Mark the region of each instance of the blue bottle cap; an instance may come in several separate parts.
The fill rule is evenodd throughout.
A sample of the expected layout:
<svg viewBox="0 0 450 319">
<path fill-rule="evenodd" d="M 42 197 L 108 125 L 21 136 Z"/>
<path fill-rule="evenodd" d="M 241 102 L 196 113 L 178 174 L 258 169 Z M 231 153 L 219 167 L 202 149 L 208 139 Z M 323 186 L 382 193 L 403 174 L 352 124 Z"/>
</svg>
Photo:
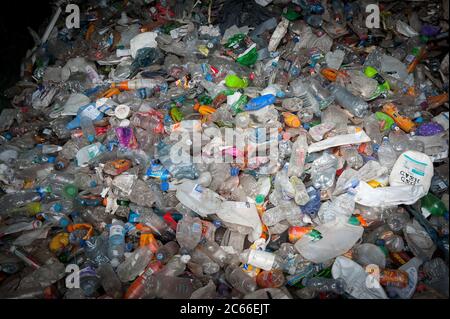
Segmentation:
<svg viewBox="0 0 450 319">
<path fill-rule="evenodd" d="M 87 138 L 90 143 L 93 143 L 95 139 L 95 136 L 91 134 L 87 136 Z"/>
<path fill-rule="evenodd" d="M 63 207 L 62 206 L 60 203 L 57 203 L 53 205 L 53 209 L 57 212 L 61 212 Z"/>
<path fill-rule="evenodd" d="M 67 218 L 63 218 L 59 221 L 61 222 L 59 223 L 62 228 L 66 228 L 69 224 L 70 223 L 69 220 L 65 219 Z"/>
<path fill-rule="evenodd" d="M 48 159 L 48 163 L 55 163 L 56 161 L 56 157 L 54 156 L 49 156 Z"/>
<path fill-rule="evenodd" d="M 157 260 L 161 260 L 165 257 L 164 256 L 161 252 L 156 254 L 156 258 Z"/>
<path fill-rule="evenodd" d="M 3 135 L 9 142 L 13 137 L 11 133 L 10 132 L 5 132 Z"/>
<path fill-rule="evenodd" d="M 132 211 L 131 210 L 128 217 L 128 221 L 131 223 L 137 223 L 140 216 L 140 214 L 136 212 Z"/>
<path fill-rule="evenodd" d="M 94 180 L 93 179 L 90 183 L 90 187 L 94 188 L 95 187 L 97 186 L 97 182 Z"/>
<path fill-rule="evenodd" d="M 213 221 L 213 223 L 216 228 L 220 228 L 222 226 L 222 222 L 220 220 L 217 220 Z"/>
<path fill-rule="evenodd" d="M 165 192 L 169 190 L 170 186 L 171 185 L 167 182 L 162 182 L 160 186 L 160 189 Z"/>
<path fill-rule="evenodd" d="M 213 80 L 213 79 L 212 75 L 208 73 L 205 77 L 205 80 L 209 82 L 212 82 Z"/>
<path fill-rule="evenodd" d="M 230 170 L 230 175 L 233 176 L 238 176 L 240 172 L 240 169 L 237 167 L 231 167 Z"/>
</svg>

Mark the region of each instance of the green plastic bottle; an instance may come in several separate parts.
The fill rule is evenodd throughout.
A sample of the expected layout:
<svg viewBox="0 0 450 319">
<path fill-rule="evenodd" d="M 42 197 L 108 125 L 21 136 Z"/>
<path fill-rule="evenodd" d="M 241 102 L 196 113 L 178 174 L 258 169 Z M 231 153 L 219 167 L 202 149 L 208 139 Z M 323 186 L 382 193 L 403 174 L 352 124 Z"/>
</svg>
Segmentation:
<svg viewBox="0 0 450 319">
<path fill-rule="evenodd" d="M 364 74 L 368 77 L 374 79 L 379 83 L 379 87 L 383 90 L 385 91 L 389 91 L 390 89 L 389 83 L 382 77 L 376 69 L 370 66 L 369 66 L 364 69 Z"/>
<path fill-rule="evenodd" d="M 375 113 L 377 120 L 382 121 L 384 121 L 385 125 L 384 123 L 383 131 L 385 131 L 391 128 L 394 124 L 394 120 L 388 115 L 382 112 L 377 112 Z"/>
<path fill-rule="evenodd" d="M 434 216 L 444 216 L 448 211 L 444 203 L 438 198 L 431 193 L 429 193 L 421 199 L 421 208 L 424 213 L 426 213 L 430 214 Z"/>
<path fill-rule="evenodd" d="M 230 88 L 235 88 L 237 89 L 242 88 L 246 88 L 248 85 L 248 80 L 245 78 L 242 79 L 236 75 L 232 74 L 228 75 L 227 75 L 225 79 L 225 85 Z"/>
</svg>

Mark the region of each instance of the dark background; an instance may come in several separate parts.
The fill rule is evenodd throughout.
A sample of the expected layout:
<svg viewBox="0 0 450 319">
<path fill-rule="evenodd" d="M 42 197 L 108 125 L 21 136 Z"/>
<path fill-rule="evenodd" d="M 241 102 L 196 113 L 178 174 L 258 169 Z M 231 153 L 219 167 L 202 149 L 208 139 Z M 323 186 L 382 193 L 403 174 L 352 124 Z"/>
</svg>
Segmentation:
<svg viewBox="0 0 450 319">
<path fill-rule="evenodd" d="M 33 49 L 34 42 L 26 27 L 29 27 L 38 32 L 40 27 L 45 21 L 49 21 L 53 12 L 50 1 L 42 0 L 8 0 L 2 2 L 2 7 L 0 10 L 0 94 L 9 87 L 19 80 L 20 70 L 20 64 L 28 49 Z"/>
</svg>

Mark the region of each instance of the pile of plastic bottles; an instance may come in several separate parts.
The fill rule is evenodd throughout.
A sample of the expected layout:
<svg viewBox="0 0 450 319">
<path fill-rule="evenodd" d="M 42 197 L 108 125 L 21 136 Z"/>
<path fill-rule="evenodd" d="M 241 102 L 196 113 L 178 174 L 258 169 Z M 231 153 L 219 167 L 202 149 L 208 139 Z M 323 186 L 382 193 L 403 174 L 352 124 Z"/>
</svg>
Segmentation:
<svg viewBox="0 0 450 319">
<path fill-rule="evenodd" d="M 64 10 L 57 10 L 38 44 L 23 60 L 21 81 L 4 93 L 11 99 L 11 107 L 0 111 L 0 297 L 9 298 L 226 299 L 230 298 L 283 299 L 341 298 L 372 299 L 448 298 L 448 131 L 448 1 L 405 2 L 379 1 L 379 28 L 369 27 L 366 22 L 371 12 L 365 10 L 370 1 L 313 0 L 199 1 L 102 1 L 78 1 L 81 11 L 80 28 L 67 28 Z M 241 148 L 225 137 L 229 129 L 250 142 Z"/>
</svg>

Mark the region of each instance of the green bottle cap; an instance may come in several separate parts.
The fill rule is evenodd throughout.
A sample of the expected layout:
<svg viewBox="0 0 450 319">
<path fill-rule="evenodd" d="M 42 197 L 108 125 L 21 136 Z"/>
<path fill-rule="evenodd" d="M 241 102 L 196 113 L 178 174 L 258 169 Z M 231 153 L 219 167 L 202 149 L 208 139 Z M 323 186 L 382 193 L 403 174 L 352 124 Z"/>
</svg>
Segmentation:
<svg viewBox="0 0 450 319">
<path fill-rule="evenodd" d="M 260 194 L 256 196 L 255 200 L 256 204 L 260 205 L 264 203 L 264 199 L 265 199 L 264 195 Z"/>
<path fill-rule="evenodd" d="M 78 194 L 78 188 L 76 186 L 72 185 L 67 185 L 64 189 L 64 193 L 70 198 L 75 198 Z"/>
</svg>

